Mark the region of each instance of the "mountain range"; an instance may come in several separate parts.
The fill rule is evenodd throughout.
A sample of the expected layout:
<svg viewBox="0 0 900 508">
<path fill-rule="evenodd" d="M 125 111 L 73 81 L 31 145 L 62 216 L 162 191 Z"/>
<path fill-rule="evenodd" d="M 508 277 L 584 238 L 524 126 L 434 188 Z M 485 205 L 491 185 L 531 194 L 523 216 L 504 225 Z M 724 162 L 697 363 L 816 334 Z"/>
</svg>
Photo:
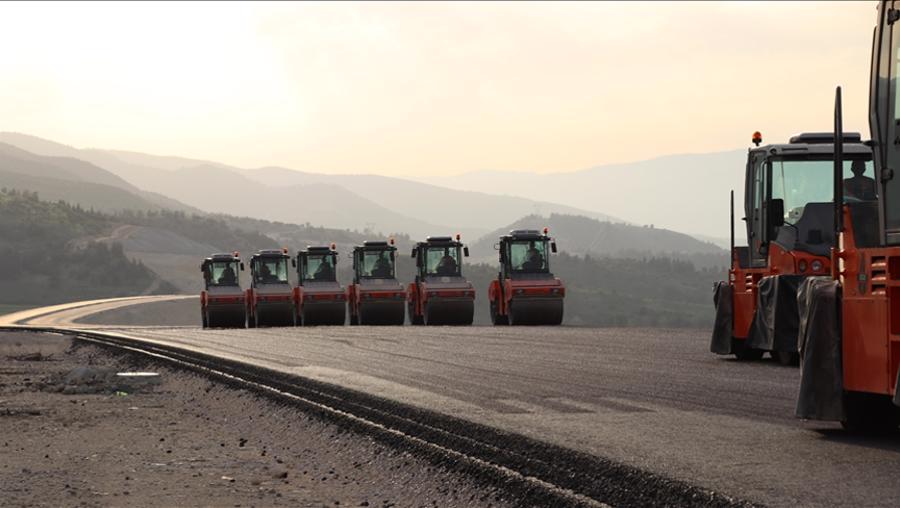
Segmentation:
<svg viewBox="0 0 900 508">
<path fill-rule="evenodd" d="M 579 171 L 547 174 L 521 172 L 477 171 L 449 177 L 417 177 L 421 181 L 460 190 L 502 189 L 503 193 L 553 202 L 563 202 L 573 207 L 602 211 L 635 224 L 648 225 L 683 232 L 713 241 L 720 246 L 728 246 L 729 191 L 734 189 L 736 217 L 743 217 L 743 183 L 747 150 L 731 150 L 716 153 L 671 155 L 643 161 L 599 166 Z"/>
<path fill-rule="evenodd" d="M 162 195 L 206 212 L 248 216 L 263 219 L 293 223 L 308 223 L 337 228 L 386 233 L 406 233 L 414 237 L 460 232 L 468 237 L 478 237 L 494 228 L 535 212 L 576 214 L 606 220 L 620 220 L 606 214 L 538 200 L 472 191 L 459 191 L 414 181 L 373 175 L 330 175 L 273 167 L 243 169 L 209 161 L 149 155 L 134 152 L 75 148 L 24 134 L 0 132 L 0 142 L 47 157 L 78 159 L 110 172 L 116 179 L 111 185 Z"/>
</svg>

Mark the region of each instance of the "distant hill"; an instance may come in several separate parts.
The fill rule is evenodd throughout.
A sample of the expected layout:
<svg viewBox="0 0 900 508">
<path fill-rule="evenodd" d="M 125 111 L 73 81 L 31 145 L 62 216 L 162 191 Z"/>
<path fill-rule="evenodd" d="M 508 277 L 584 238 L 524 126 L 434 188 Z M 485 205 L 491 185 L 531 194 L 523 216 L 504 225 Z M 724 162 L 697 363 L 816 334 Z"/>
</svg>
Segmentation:
<svg viewBox="0 0 900 508">
<path fill-rule="evenodd" d="M 86 211 L 76 206 L 40 201 L 35 194 L 0 189 L 0 259 L 0 303 L 20 305 L 36 304 L 45 305 L 75 300 L 145 294 L 163 294 L 175 291 L 174 287 L 163 280 L 140 262 L 129 259 L 120 245 L 84 240 L 105 233 L 109 228 L 109 221 L 103 214 Z"/>
<path fill-rule="evenodd" d="M 105 211 L 134 210 L 156 210 L 164 208 L 176 210 L 191 210 L 190 208 L 172 199 L 139 189 L 117 176 L 93 164 L 67 156 L 48 156 L 38 155 L 9 144 L 0 142 L 0 186 L 37 192 L 45 199 L 54 200 L 64 200 L 70 203 Z"/>
<path fill-rule="evenodd" d="M 408 180 L 371 175 L 330 175 L 279 168 L 241 169 L 214 162 L 113 150 L 78 149 L 25 134 L 0 132 L 0 141 L 44 155 L 76 157 L 108 170 L 138 188 L 171 198 L 206 212 L 246 215 L 274 221 L 312 223 L 328 227 L 369 229 L 386 233 L 404 232 L 416 237 L 461 232 L 471 239 L 529 213 L 570 213 L 617 221 L 621 220 L 602 213 L 549 202 L 543 199 L 529 199 L 511 196 L 503 185 L 485 192 L 464 192 Z"/>
<path fill-rule="evenodd" d="M 663 229 L 599 221 L 586 217 L 552 214 L 548 218 L 533 215 L 522 218 L 507 226 L 494 231 L 472 244 L 471 250 L 477 260 L 485 260 L 484 255 L 494 258 L 493 246 L 499 237 L 515 229 L 541 229 L 549 226 L 551 236 L 556 240 L 560 250 L 572 255 L 626 258 L 663 257 L 690 261 L 698 267 L 727 266 L 727 251 L 709 242 L 704 242 L 685 234 Z"/>
<path fill-rule="evenodd" d="M 722 238 L 728 236 L 729 191 L 734 189 L 737 220 L 743 216 L 743 181 L 747 150 L 741 149 L 714 153 L 673 155 L 629 163 L 605 165 L 574 172 L 546 174 L 519 172 L 480 171 L 448 177 L 419 177 L 421 181 L 461 190 L 486 192 L 491 189 L 503 189 L 506 194 L 563 203 L 571 206 L 589 210 L 598 210 L 640 225 L 653 224 L 657 227 L 710 237 Z"/>
</svg>

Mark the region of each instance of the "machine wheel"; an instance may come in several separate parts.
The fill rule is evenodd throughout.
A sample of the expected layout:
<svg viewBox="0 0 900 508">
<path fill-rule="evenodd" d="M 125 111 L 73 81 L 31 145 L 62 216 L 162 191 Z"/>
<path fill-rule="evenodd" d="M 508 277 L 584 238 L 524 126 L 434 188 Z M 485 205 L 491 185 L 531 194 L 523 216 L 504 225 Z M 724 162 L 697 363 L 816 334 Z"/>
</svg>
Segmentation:
<svg viewBox="0 0 900 508">
<path fill-rule="evenodd" d="M 490 306 L 490 312 L 492 324 L 496 326 L 504 326 L 509 324 L 509 320 L 508 316 L 504 315 L 503 316 L 499 315 L 496 301 L 491 301 Z"/>
<path fill-rule="evenodd" d="M 201 311 L 201 313 L 202 327 L 205 329 L 209 327 L 208 320 L 207 312 L 205 311 Z"/>
<path fill-rule="evenodd" d="M 352 313 L 352 310 L 350 313 L 349 322 L 350 326 L 358 326 L 359 322 L 358 315 Z"/>
<path fill-rule="evenodd" d="M 900 407 L 894 406 L 890 397 L 878 394 L 855 392 L 844 392 L 844 409 L 845 419 L 841 421 L 842 428 L 851 432 L 870 433 L 885 433 L 895 431 L 900 425 Z"/>
<path fill-rule="evenodd" d="M 800 357 L 798 352 L 773 351 L 769 354 L 780 364 L 784 366 L 799 366 L 800 362 Z"/>
<path fill-rule="evenodd" d="M 746 339 L 740 340 L 732 338 L 732 351 L 738 361 L 759 361 L 762 357 L 765 351 L 758 349 L 749 348 L 745 347 Z"/>
</svg>

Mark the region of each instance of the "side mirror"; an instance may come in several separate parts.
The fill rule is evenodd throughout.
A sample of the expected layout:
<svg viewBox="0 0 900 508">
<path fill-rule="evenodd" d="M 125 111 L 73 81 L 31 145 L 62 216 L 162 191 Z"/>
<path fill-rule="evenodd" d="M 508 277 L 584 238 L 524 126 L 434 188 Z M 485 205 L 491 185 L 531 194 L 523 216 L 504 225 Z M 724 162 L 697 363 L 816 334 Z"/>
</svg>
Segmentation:
<svg viewBox="0 0 900 508">
<path fill-rule="evenodd" d="M 297 265 L 296 260 L 292 258 L 291 261 L 292 267 L 296 267 Z"/>
<path fill-rule="evenodd" d="M 414 258 L 416 257 L 416 250 L 414 247 L 411 251 L 411 257 Z"/>
<path fill-rule="evenodd" d="M 464 257 L 469 257 L 469 248 L 466 246 L 464 246 L 463 251 Z"/>
<path fill-rule="evenodd" d="M 783 199 L 772 199 L 767 202 L 766 207 L 767 231 L 766 241 L 773 239 L 778 228 L 784 225 L 784 203 Z"/>
<path fill-rule="evenodd" d="M 245 266 L 243 262 L 241 262 L 239 266 L 240 270 L 241 271 L 245 271 Z"/>
<path fill-rule="evenodd" d="M 500 250 L 500 248 L 499 243 L 495 243 L 493 246 L 494 250 Z"/>
<path fill-rule="evenodd" d="M 557 253 L 557 246 L 555 242 L 556 241 L 552 242 L 551 241 L 550 247 L 551 245 L 551 252 L 553 253 Z"/>
</svg>

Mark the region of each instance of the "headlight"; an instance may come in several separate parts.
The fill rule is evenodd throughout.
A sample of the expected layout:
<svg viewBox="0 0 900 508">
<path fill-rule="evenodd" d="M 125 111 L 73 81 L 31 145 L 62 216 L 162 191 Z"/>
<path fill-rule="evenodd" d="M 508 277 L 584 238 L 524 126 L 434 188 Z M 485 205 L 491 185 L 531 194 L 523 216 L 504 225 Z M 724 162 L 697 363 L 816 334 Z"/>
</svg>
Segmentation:
<svg viewBox="0 0 900 508">
<path fill-rule="evenodd" d="M 807 267 L 807 263 L 806 260 L 801 259 L 798 263 L 798 268 L 799 272 L 803 273 L 806 272 Z"/>
<path fill-rule="evenodd" d="M 815 260 L 811 263 L 811 267 L 814 272 L 818 272 L 823 270 L 824 269 L 824 265 L 820 260 Z"/>
</svg>

